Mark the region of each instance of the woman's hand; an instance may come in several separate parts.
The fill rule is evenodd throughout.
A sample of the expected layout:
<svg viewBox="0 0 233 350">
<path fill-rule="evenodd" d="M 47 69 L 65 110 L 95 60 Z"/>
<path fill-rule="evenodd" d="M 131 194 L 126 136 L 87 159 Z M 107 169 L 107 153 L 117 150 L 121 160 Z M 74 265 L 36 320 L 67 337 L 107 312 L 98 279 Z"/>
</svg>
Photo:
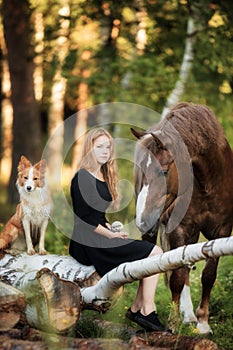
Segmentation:
<svg viewBox="0 0 233 350">
<path fill-rule="evenodd" d="M 130 235 L 126 232 L 122 230 L 113 232 L 114 231 L 108 230 L 110 229 L 106 228 L 109 227 L 107 222 L 106 224 L 107 227 L 106 227 L 103 226 L 99 224 L 95 230 L 95 232 L 104 236 L 110 239 L 116 238 L 127 239 L 129 236 Z"/>
<path fill-rule="evenodd" d="M 111 230 L 111 226 L 110 223 L 106 222 L 106 227 L 110 230 Z"/>
<path fill-rule="evenodd" d="M 120 232 L 112 232 L 111 236 L 113 237 L 111 238 L 116 238 L 127 239 L 129 236 L 128 232 L 122 231 L 118 231 Z"/>
</svg>

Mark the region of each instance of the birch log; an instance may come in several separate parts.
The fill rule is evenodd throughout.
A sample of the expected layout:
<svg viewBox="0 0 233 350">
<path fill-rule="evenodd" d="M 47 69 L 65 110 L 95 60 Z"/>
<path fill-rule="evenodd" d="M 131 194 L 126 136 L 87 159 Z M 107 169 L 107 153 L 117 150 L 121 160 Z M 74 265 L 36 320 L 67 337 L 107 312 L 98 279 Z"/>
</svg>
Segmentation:
<svg viewBox="0 0 233 350">
<path fill-rule="evenodd" d="M 38 255 L 30 256 L 25 253 L 18 256 L 13 256 L 6 254 L 0 262 L 0 274 L 1 280 L 23 292 L 26 300 L 25 316 L 28 323 L 32 326 L 41 330 L 59 333 L 66 331 L 76 324 L 79 318 L 81 307 L 81 301 L 80 286 L 94 285 L 99 278 L 93 266 L 85 266 L 80 264 L 70 256 L 47 255 L 45 256 Z"/>
<path fill-rule="evenodd" d="M 197 261 L 205 260 L 207 258 L 213 258 L 233 254 L 233 236 L 231 237 L 218 239 L 206 242 L 184 246 L 164 253 L 163 254 L 147 258 L 129 263 L 125 263 L 114 269 L 102 277 L 98 283 L 94 286 L 88 287 L 81 290 L 84 305 L 86 304 L 99 305 L 112 305 L 117 297 L 120 290 L 125 283 L 129 283 L 155 274 L 175 269 L 186 265 L 187 266 L 193 265 Z"/>
<path fill-rule="evenodd" d="M 40 329 L 44 329 L 46 325 L 55 322 L 57 315 L 62 315 L 56 327 L 52 327 L 54 331 L 61 331 L 66 330 L 74 325 L 78 320 L 80 308 L 87 308 L 98 309 L 106 311 L 114 304 L 122 293 L 124 284 L 128 283 L 159 273 L 178 268 L 182 266 L 193 264 L 198 261 L 227 255 L 233 255 L 233 235 L 232 237 L 217 239 L 212 241 L 194 244 L 177 248 L 159 255 L 136 261 L 122 264 L 105 275 L 96 283 L 96 278 L 93 286 L 81 286 L 81 296 L 76 288 L 77 286 L 77 281 L 85 280 L 95 273 L 93 266 L 88 267 L 77 263 L 74 259 L 68 256 L 57 256 L 53 255 L 43 256 L 29 256 L 25 254 L 17 257 L 6 255 L 0 262 L 0 274 L 1 278 L 22 291 L 26 294 L 26 299 L 30 301 L 27 310 L 27 316 L 29 323 Z M 38 289 L 42 290 L 43 297 L 47 306 L 52 306 L 52 315 L 48 310 L 44 313 L 42 309 L 43 300 L 40 296 L 35 298 L 35 294 Z M 73 289 L 70 294 L 64 293 L 69 288 Z M 67 289 L 65 285 L 67 281 L 72 282 Z M 66 316 L 70 311 L 71 316 L 67 321 Z M 39 305 L 35 305 L 35 300 L 40 300 Z M 82 296 L 82 303 L 79 308 L 80 300 Z M 75 305 L 75 298 L 77 301 Z"/>
</svg>

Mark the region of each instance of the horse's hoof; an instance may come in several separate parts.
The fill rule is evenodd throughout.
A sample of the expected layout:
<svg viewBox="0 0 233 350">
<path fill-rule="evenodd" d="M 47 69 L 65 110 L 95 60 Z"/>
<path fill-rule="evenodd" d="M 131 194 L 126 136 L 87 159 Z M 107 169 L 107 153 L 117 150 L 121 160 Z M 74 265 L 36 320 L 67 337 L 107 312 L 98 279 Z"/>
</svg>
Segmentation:
<svg viewBox="0 0 233 350">
<path fill-rule="evenodd" d="M 207 322 L 198 322 L 196 328 L 194 330 L 195 333 L 202 334 L 208 334 L 212 335 L 213 333 L 212 329 L 211 328 Z"/>
</svg>

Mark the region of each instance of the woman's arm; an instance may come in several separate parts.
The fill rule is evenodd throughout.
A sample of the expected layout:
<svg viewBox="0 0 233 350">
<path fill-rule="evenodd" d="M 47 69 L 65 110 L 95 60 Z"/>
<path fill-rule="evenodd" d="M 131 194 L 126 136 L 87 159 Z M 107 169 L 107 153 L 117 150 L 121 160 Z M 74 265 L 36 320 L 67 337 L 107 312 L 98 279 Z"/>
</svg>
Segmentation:
<svg viewBox="0 0 233 350">
<path fill-rule="evenodd" d="M 128 233 L 123 231 L 117 232 L 113 232 L 107 228 L 99 224 L 95 229 L 94 231 L 99 234 L 104 236 L 110 239 L 114 238 L 118 238 L 127 239 L 129 235 Z"/>
</svg>

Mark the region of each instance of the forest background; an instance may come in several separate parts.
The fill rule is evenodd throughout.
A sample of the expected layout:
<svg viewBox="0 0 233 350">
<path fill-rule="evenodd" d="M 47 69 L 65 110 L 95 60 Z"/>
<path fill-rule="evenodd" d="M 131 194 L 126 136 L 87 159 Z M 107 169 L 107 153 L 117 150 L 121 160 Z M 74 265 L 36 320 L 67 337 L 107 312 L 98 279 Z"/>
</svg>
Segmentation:
<svg viewBox="0 0 233 350">
<path fill-rule="evenodd" d="M 25 155 L 33 162 L 37 162 L 43 154 L 45 146 L 48 150 L 48 164 L 55 203 L 60 203 L 57 199 L 61 188 L 69 203 L 69 183 L 77 165 L 84 132 L 91 126 L 107 123 L 113 136 L 130 139 L 129 125 L 141 125 L 144 113 L 133 113 L 128 120 L 117 119 L 116 123 L 111 124 L 112 118 L 101 113 L 93 113 L 92 107 L 104 104 L 118 103 L 132 106 L 136 105 L 163 115 L 173 103 L 180 101 L 190 101 L 207 105 L 213 110 L 222 126 L 229 142 L 233 147 L 233 5 L 233 1 L 185 0 L 126 0 L 122 1 L 82 0 L 1 0 L 0 43 L 1 102 L 0 119 L 0 172 L 1 201 L 0 222 L 4 224 L 14 210 L 18 199 L 15 185 L 18 161 L 21 155 Z M 48 252 L 67 253 L 68 237 L 72 229 L 72 223 L 68 221 L 62 206 L 57 205 L 57 210 L 62 227 L 66 227 L 65 235 L 60 234 L 59 227 L 49 227 L 51 233 L 47 239 Z M 133 162 L 124 163 L 124 159 L 119 161 L 120 178 L 127 179 L 132 183 L 133 171 Z M 134 212 L 133 195 L 130 203 L 119 213 L 117 218 L 125 223 L 133 220 Z M 65 123 L 71 116 L 75 116 L 70 132 L 72 136 L 71 146 L 64 159 L 64 148 L 66 132 Z M 63 169 L 62 182 L 58 171 L 59 167 Z M 145 116 L 144 125 L 148 122 Z M 151 119 L 147 126 L 151 126 Z"/>
</svg>

